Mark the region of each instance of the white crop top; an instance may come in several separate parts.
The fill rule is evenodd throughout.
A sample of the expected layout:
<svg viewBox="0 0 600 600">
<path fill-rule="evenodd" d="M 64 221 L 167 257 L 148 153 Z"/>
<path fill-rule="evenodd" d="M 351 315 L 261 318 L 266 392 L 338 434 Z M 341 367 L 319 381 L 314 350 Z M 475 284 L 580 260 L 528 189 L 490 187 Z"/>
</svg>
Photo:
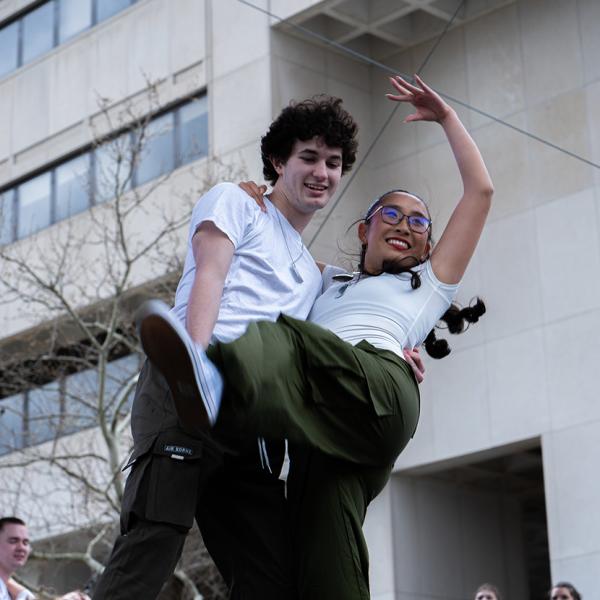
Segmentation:
<svg viewBox="0 0 600 600">
<path fill-rule="evenodd" d="M 410 272 L 396 275 L 384 273 L 378 276 L 364 276 L 350 283 L 334 281 L 333 277 L 344 271 L 329 267 L 324 270 L 324 292 L 314 303 L 309 320 L 333 332 L 344 340 L 354 345 L 364 340 L 379 348 L 392 351 L 401 356 L 404 348 L 411 349 L 421 344 L 439 319 L 449 307 L 456 294 L 459 284 L 446 284 L 439 281 L 433 273 L 429 260 L 419 267 L 421 286 L 412 290 Z"/>
</svg>

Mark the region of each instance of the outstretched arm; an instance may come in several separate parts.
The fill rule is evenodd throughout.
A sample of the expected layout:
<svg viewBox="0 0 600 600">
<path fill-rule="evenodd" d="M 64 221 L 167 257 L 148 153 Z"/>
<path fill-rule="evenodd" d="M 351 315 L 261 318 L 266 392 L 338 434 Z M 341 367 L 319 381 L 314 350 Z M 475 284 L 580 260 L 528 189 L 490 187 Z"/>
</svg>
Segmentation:
<svg viewBox="0 0 600 600">
<path fill-rule="evenodd" d="M 407 117 L 404 122 L 423 121 L 438 121 L 443 128 L 452 149 L 463 182 L 463 194 L 455 208 L 447 225 L 432 253 L 431 262 L 434 273 L 444 283 L 456 283 L 460 281 L 472 256 L 480 236 L 490 208 L 493 191 L 493 184 L 477 146 L 452 108 L 431 88 L 415 75 L 418 86 L 411 84 L 400 77 L 390 78 L 392 84 L 399 93 L 386 95 L 390 100 L 410 103 L 415 107 L 416 111 Z"/>
</svg>

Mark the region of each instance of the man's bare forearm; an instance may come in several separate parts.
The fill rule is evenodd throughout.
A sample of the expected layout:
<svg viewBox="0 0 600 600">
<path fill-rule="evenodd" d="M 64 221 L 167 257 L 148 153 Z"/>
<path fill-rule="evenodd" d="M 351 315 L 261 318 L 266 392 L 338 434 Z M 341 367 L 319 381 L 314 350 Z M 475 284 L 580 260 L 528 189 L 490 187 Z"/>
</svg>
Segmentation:
<svg viewBox="0 0 600 600">
<path fill-rule="evenodd" d="M 234 249 L 232 241 L 211 222 L 206 222 L 201 224 L 192 241 L 192 245 L 196 264 L 196 272 L 189 299 L 186 316 L 186 327 L 192 338 L 205 348 L 208 346 L 217 320 L 225 281 L 232 261 Z"/>
</svg>

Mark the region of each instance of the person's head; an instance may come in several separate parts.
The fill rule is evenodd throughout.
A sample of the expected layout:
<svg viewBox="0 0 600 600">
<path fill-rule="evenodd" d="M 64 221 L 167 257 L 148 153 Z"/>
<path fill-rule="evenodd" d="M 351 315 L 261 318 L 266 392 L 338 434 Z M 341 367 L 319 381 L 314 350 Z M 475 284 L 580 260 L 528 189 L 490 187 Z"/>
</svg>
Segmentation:
<svg viewBox="0 0 600 600">
<path fill-rule="evenodd" d="M 423 262 L 429 257 L 432 245 L 431 234 L 431 221 L 428 209 L 424 201 L 412 193 L 402 190 L 391 190 L 379 197 L 369 208 L 363 220 L 358 225 L 358 235 L 362 245 L 359 271 L 369 273 L 378 273 L 395 263 L 403 267 L 413 267 Z"/>
<path fill-rule="evenodd" d="M 495 585 L 488 583 L 484 583 L 477 589 L 474 596 L 474 600 L 502 600 L 499 590 Z"/>
<path fill-rule="evenodd" d="M 411 285 L 413 289 L 420 287 L 421 283 L 420 275 L 416 267 L 427 260 L 430 256 L 433 244 L 430 213 L 426 204 L 421 198 L 405 190 L 395 189 L 383 194 L 372 203 L 358 225 L 358 233 L 361 244 L 361 249 L 358 270 L 362 275 L 398 274 L 408 271 L 411 275 Z M 470 305 L 463 308 L 453 302 L 440 319 L 451 334 L 459 334 L 465 331 L 469 324 L 476 323 L 486 311 L 485 303 L 477 297 Z M 451 351 L 446 339 L 438 339 L 434 327 L 424 341 L 425 349 L 430 356 L 437 359 L 447 356 Z"/>
<path fill-rule="evenodd" d="M 27 528 L 23 520 L 14 517 L 5 517 L 0 519 L 0 575 L 9 576 L 16 570 L 25 565 L 29 556 L 31 550 Z"/>
<path fill-rule="evenodd" d="M 582 600 L 582 596 L 576 589 L 573 585 L 568 582 L 557 582 L 551 589 L 549 595 L 550 600 Z"/>
<path fill-rule="evenodd" d="M 261 150 L 264 177 L 276 188 L 282 191 L 288 201 L 299 213 L 311 213 L 325 205 L 334 193 L 343 174 L 350 170 L 356 159 L 358 127 L 351 115 L 343 108 L 341 99 L 327 96 L 317 96 L 298 103 L 292 103 L 281 112 L 261 141 Z"/>
</svg>

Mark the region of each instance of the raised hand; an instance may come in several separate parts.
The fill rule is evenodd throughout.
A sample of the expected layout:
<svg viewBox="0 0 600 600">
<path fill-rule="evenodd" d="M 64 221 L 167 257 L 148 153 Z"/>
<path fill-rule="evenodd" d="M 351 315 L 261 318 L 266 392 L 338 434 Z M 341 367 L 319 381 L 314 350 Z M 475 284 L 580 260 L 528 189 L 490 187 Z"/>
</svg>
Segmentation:
<svg viewBox="0 0 600 600">
<path fill-rule="evenodd" d="M 421 78 L 415 74 L 414 77 L 419 86 L 411 84 L 400 76 L 390 77 L 390 81 L 392 85 L 400 93 L 396 94 L 386 94 L 387 98 L 393 101 L 411 103 L 415 108 L 415 112 L 407 116 L 404 120 L 405 123 L 417 121 L 434 121 L 441 122 L 452 112 L 452 108 L 431 88 L 425 84 Z"/>
</svg>

